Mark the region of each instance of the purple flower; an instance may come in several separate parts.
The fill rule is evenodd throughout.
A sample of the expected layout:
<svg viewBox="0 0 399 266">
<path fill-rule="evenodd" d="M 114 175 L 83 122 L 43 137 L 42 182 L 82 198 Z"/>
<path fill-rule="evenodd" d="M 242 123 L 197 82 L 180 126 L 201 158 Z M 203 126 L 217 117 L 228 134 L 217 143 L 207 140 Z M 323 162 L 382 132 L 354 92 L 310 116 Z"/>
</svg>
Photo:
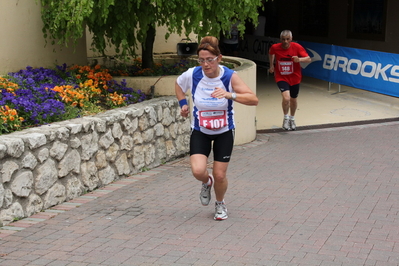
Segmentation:
<svg viewBox="0 0 399 266">
<path fill-rule="evenodd" d="M 71 118 L 71 114 L 66 114 L 66 105 L 62 102 L 58 92 L 51 90 L 56 86 L 70 85 L 76 88 L 80 88 L 76 77 L 76 73 L 68 71 L 68 66 L 64 64 L 51 69 L 43 68 L 34 68 L 30 66 L 17 72 L 8 73 L 7 79 L 11 82 L 18 84 L 18 89 L 13 93 L 7 91 L 6 88 L 0 88 L 0 106 L 8 105 L 9 107 L 17 110 L 19 116 L 24 118 L 23 126 L 34 126 L 63 120 L 66 117 Z M 126 98 L 125 104 L 131 104 L 144 101 L 147 97 L 141 90 L 136 91 L 128 87 L 125 79 L 119 83 L 114 80 L 108 82 L 108 88 L 100 98 L 103 99 L 109 93 L 116 93 L 122 95 Z M 80 117 L 80 109 L 72 114 Z"/>
</svg>

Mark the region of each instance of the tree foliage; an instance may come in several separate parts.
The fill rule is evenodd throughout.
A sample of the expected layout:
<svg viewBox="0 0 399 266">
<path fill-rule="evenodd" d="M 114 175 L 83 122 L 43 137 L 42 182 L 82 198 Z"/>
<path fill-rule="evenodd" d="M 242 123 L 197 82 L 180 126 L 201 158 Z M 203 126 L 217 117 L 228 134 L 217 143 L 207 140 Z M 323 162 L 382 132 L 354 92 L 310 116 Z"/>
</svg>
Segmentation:
<svg viewBox="0 0 399 266">
<path fill-rule="evenodd" d="M 199 38 L 208 35 L 219 36 L 220 31 L 228 31 L 233 20 L 243 21 L 248 20 L 256 25 L 258 16 L 257 9 L 261 4 L 262 0 L 234 0 L 226 1 L 204 0 L 94 0 L 40 0 L 42 7 L 43 32 L 45 38 L 51 40 L 52 44 L 57 43 L 66 46 L 71 40 L 75 42 L 83 36 L 86 25 L 93 36 L 93 49 L 104 53 L 107 44 L 116 47 L 117 54 L 134 56 L 139 44 L 143 50 L 143 62 L 145 62 L 144 54 L 151 55 L 156 32 L 155 29 L 159 26 L 166 26 L 168 30 L 165 37 L 166 40 L 172 32 L 186 37 L 191 33 L 198 34 Z M 242 33 L 245 28 L 245 23 L 240 23 L 239 28 Z"/>
</svg>

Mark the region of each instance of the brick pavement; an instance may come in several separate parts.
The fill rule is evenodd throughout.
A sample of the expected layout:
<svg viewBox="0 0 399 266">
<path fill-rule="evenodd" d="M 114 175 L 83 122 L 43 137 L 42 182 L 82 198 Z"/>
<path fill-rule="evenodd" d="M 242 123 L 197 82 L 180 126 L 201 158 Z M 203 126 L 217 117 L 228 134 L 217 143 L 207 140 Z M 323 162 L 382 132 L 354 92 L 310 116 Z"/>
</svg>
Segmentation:
<svg viewBox="0 0 399 266">
<path fill-rule="evenodd" d="M 259 134 L 257 140 L 251 143 L 235 147 L 228 174 L 230 183 L 226 199 L 230 219 L 218 222 L 213 220 L 213 206 L 201 207 L 198 198 L 200 185 L 191 175 L 187 158 L 183 158 L 146 172 L 122 180 L 41 213 L 14 223 L 0 231 L 0 265 L 85 265 L 315 265 L 399 265 L 399 143 L 398 136 L 399 122 L 384 123 L 325 129 L 265 134 Z"/>
</svg>

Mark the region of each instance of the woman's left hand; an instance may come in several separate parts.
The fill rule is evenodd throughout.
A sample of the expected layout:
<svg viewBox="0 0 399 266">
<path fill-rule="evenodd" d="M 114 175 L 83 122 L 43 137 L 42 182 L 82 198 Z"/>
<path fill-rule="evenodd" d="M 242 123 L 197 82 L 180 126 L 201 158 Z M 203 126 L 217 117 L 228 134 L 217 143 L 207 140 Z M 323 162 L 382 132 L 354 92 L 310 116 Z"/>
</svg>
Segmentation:
<svg viewBox="0 0 399 266">
<path fill-rule="evenodd" d="M 212 97 L 220 99 L 221 98 L 231 99 L 231 93 L 219 87 L 215 87 L 215 89 L 214 91 L 211 95 Z"/>
</svg>

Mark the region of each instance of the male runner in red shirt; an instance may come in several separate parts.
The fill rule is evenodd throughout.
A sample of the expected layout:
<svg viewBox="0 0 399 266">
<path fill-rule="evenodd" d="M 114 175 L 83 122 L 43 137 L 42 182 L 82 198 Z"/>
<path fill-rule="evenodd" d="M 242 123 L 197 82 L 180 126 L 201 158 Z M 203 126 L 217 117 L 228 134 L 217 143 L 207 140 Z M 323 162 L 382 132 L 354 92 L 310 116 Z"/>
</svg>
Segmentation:
<svg viewBox="0 0 399 266">
<path fill-rule="evenodd" d="M 269 60 L 270 64 L 269 73 L 275 73 L 275 80 L 279 89 L 280 89 L 282 97 L 282 106 L 284 117 L 282 128 L 286 130 L 296 130 L 295 118 L 295 114 L 297 107 L 297 99 L 299 91 L 299 87 L 302 77 L 300 62 L 310 62 L 311 59 L 305 49 L 300 45 L 298 43 L 292 42 L 292 32 L 288 30 L 281 31 L 280 37 L 281 43 L 273 44 L 269 51 Z M 290 111 L 290 117 L 288 114 Z"/>
</svg>

